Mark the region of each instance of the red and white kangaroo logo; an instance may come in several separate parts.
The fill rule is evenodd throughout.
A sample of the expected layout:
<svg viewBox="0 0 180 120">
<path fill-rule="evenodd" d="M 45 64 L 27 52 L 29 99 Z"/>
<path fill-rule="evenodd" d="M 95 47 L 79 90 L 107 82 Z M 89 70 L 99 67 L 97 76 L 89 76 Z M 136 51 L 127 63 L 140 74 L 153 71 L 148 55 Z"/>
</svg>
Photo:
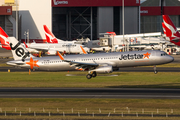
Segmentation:
<svg viewBox="0 0 180 120">
<path fill-rule="evenodd" d="M 2 45 L 2 48 L 4 48 L 8 50 L 11 50 L 9 43 L 8 37 L 9 37 L 0 26 L 0 41 Z"/>
<path fill-rule="evenodd" d="M 170 16 L 164 15 L 163 14 L 163 19 L 164 23 L 163 21 L 164 25 L 163 23 L 162 25 L 165 30 L 165 33 L 167 37 L 171 37 L 175 38 L 176 37 L 180 37 L 180 35 L 175 26 L 169 17 Z"/>
<path fill-rule="evenodd" d="M 9 40 L 7 38 L 9 37 L 0 26 L 0 36 L 1 44 L 9 45 Z"/>
<path fill-rule="evenodd" d="M 163 15 L 163 21 L 162 25 L 164 32 L 165 35 L 166 33 L 166 37 L 169 37 L 170 41 L 171 42 L 179 46 L 180 46 L 180 34 L 177 30 L 177 29 L 173 23 L 168 15 Z"/>
<path fill-rule="evenodd" d="M 44 29 L 46 38 L 48 43 L 58 43 L 58 40 L 56 38 L 50 31 L 47 27 L 48 26 L 44 25 Z"/>
</svg>

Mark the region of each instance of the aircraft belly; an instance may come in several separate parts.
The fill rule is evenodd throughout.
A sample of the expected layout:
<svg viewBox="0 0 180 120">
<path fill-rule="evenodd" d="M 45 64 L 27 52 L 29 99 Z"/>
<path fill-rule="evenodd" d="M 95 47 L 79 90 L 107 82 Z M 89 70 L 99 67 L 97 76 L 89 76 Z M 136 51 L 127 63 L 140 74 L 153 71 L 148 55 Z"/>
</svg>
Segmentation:
<svg viewBox="0 0 180 120">
<path fill-rule="evenodd" d="M 52 71 L 61 71 L 74 70 L 74 68 L 72 68 L 68 65 L 70 64 L 53 64 L 55 65 L 52 64 L 50 65 L 41 65 L 39 68 L 39 70 L 43 70 Z"/>
</svg>

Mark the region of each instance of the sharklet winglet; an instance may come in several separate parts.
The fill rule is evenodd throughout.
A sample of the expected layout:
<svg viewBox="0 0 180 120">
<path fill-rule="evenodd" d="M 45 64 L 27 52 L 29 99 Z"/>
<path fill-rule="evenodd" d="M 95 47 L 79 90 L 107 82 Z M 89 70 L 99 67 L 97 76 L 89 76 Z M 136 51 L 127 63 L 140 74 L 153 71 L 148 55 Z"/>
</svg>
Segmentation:
<svg viewBox="0 0 180 120">
<path fill-rule="evenodd" d="M 59 57 L 60 57 L 61 60 L 64 60 L 64 57 L 58 52 L 57 52 Z"/>
<path fill-rule="evenodd" d="M 83 48 L 84 47 L 80 46 L 84 54 L 88 54 L 87 53 Z"/>
</svg>

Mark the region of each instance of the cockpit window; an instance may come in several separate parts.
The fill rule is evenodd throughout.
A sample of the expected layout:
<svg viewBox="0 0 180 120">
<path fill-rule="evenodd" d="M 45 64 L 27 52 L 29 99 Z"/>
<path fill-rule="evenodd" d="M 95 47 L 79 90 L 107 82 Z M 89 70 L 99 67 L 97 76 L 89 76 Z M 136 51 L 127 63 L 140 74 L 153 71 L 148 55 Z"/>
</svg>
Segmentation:
<svg viewBox="0 0 180 120">
<path fill-rule="evenodd" d="M 162 53 L 161 56 L 166 56 L 168 54 L 166 53 Z"/>
</svg>

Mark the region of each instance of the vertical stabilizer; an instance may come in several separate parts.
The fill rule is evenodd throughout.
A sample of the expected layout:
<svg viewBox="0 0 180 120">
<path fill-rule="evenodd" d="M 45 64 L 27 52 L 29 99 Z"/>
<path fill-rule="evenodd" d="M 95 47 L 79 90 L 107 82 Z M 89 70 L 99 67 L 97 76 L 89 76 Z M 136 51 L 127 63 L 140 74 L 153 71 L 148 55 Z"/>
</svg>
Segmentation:
<svg viewBox="0 0 180 120">
<path fill-rule="evenodd" d="M 8 38 L 9 40 L 11 49 L 14 59 L 15 60 L 19 60 L 26 61 L 24 60 L 29 58 L 30 60 L 30 57 L 35 57 L 31 55 L 27 49 L 23 46 L 22 45 L 20 41 L 19 41 L 14 37 L 10 37 Z"/>
<path fill-rule="evenodd" d="M 175 44 L 176 45 L 180 46 L 180 34 L 177 30 L 177 29 L 174 24 L 171 20 L 169 16 L 167 15 L 163 15 L 163 21 L 162 25 L 164 32 L 165 35 L 166 33 L 166 37 L 169 37 L 170 41 L 171 42 Z"/>
<path fill-rule="evenodd" d="M 180 34 L 177 30 L 177 29 L 173 23 L 168 15 L 163 15 L 163 24 L 162 25 L 166 32 L 165 33 L 167 37 L 171 37 L 172 39 L 178 37 L 180 37 Z"/>
<path fill-rule="evenodd" d="M 4 30 L 0 27 L 0 40 L 2 48 L 4 48 L 8 50 L 10 50 L 11 49 L 9 45 L 9 42 L 8 37 L 9 37 Z"/>
<path fill-rule="evenodd" d="M 48 28 L 46 25 L 43 25 L 45 33 L 46 39 L 48 43 L 58 43 L 58 40 L 57 39 L 54 35 Z"/>
</svg>

